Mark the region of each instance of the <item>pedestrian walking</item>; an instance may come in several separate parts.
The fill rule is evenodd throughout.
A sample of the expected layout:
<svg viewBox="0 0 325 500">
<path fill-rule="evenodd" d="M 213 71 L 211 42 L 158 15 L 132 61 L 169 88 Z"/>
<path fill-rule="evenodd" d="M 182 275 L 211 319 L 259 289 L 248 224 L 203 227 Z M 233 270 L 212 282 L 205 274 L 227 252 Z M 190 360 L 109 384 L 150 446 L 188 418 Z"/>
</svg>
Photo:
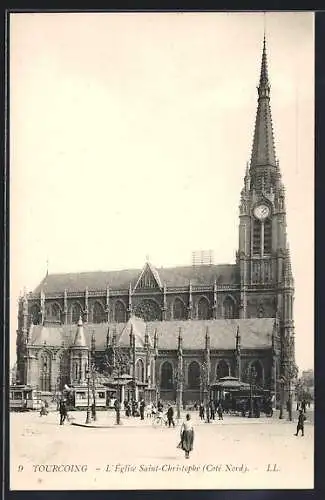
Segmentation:
<svg viewBox="0 0 325 500">
<path fill-rule="evenodd" d="M 64 425 L 64 423 L 68 416 L 67 411 L 67 409 L 66 400 L 60 400 L 59 408 L 60 418 L 60 425 Z"/>
<path fill-rule="evenodd" d="M 209 408 L 210 410 L 210 416 L 211 420 L 214 420 L 215 418 L 215 404 L 213 400 L 210 400 Z"/>
<path fill-rule="evenodd" d="M 114 403 L 114 406 L 116 414 L 116 424 L 119 425 L 120 423 L 120 413 L 121 405 L 118 399 L 116 399 Z"/>
<path fill-rule="evenodd" d="M 145 403 L 145 402 L 142 398 L 139 408 L 140 412 L 140 416 L 141 420 L 144 420 Z"/>
<path fill-rule="evenodd" d="M 194 429 L 191 421 L 191 417 L 188 413 L 185 420 L 182 424 L 180 432 L 180 436 L 181 440 L 177 448 L 181 448 L 185 453 L 185 458 L 188 459 L 190 453 L 193 449 L 194 435 Z"/>
<path fill-rule="evenodd" d="M 205 409 L 203 403 L 200 403 L 199 411 L 199 415 L 201 420 L 204 420 L 205 416 Z"/>
<path fill-rule="evenodd" d="M 299 401 L 297 401 L 296 407 L 296 411 L 299 411 Z"/>
<path fill-rule="evenodd" d="M 217 407 L 218 418 L 219 420 L 223 420 L 223 411 L 221 403 L 219 403 Z"/>
<path fill-rule="evenodd" d="M 303 412 L 304 414 L 306 411 L 306 402 L 304 399 L 301 403 L 301 409 Z"/>
<path fill-rule="evenodd" d="M 175 423 L 173 418 L 174 414 L 174 411 L 172 406 L 170 404 L 167 411 L 168 428 L 169 426 L 170 428 L 172 424 L 174 428 L 175 427 Z"/>
<path fill-rule="evenodd" d="M 304 421 L 306 420 L 306 416 L 303 414 L 303 410 L 301 409 L 300 408 L 299 413 L 297 427 L 296 433 L 293 435 L 298 436 L 299 431 L 301 431 L 303 437 L 304 435 Z"/>
</svg>

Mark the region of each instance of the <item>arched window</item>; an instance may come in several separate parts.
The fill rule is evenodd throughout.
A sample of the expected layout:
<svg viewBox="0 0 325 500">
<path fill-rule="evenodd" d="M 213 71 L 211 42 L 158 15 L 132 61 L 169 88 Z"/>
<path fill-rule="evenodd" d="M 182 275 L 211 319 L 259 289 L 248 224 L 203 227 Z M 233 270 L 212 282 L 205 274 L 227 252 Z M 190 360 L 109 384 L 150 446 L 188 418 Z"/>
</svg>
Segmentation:
<svg viewBox="0 0 325 500">
<path fill-rule="evenodd" d="M 59 375 L 57 384 L 59 389 L 62 390 L 65 384 L 69 385 L 70 381 L 70 361 L 69 352 L 65 349 L 60 356 L 59 365 Z"/>
<path fill-rule="evenodd" d="M 51 373 L 51 361 L 49 353 L 42 353 L 40 357 L 40 390 L 45 392 L 49 392 L 51 389 L 50 377 Z"/>
<path fill-rule="evenodd" d="M 102 305 L 98 302 L 97 301 L 94 305 L 93 310 L 93 323 L 102 323 L 106 321 L 106 318 L 104 309 Z"/>
<path fill-rule="evenodd" d="M 115 305 L 115 321 L 119 323 L 123 323 L 126 322 L 127 315 L 126 314 L 126 307 L 124 303 L 122 301 L 118 300 Z"/>
<path fill-rule="evenodd" d="M 60 307 L 57 303 L 53 303 L 51 306 L 51 317 L 56 321 L 61 321 L 61 311 Z"/>
<path fill-rule="evenodd" d="M 140 358 L 136 363 L 136 379 L 141 382 L 143 382 L 145 381 L 144 372 L 144 364 L 142 360 Z"/>
<path fill-rule="evenodd" d="M 153 300 L 149 299 L 145 299 L 136 307 L 135 314 L 137 317 L 141 318 L 146 322 L 153 321 L 157 321 L 161 320 L 161 309 L 159 305 Z"/>
<path fill-rule="evenodd" d="M 217 365 L 216 374 L 216 379 L 219 380 L 219 379 L 230 375 L 229 366 L 226 361 L 222 360 L 220 360 Z"/>
<path fill-rule="evenodd" d="M 31 320 L 32 324 L 37 325 L 40 323 L 40 318 L 41 314 L 40 312 L 40 308 L 37 304 L 33 305 L 30 312 Z"/>
<path fill-rule="evenodd" d="M 173 304 L 173 317 L 175 320 L 179 320 L 186 319 L 186 310 L 184 302 L 181 299 L 177 298 L 176 298 Z"/>
<path fill-rule="evenodd" d="M 252 363 L 251 363 L 249 371 L 249 378 L 252 378 L 252 382 L 258 386 L 262 387 L 264 385 L 263 372 L 263 368 L 262 363 L 258 360 L 257 360 Z"/>
<path fill-rule="evenodd" d="M 211 314 L 210 313 L 210 305 L 208 300 L 204 297 L 203 297 L 200 300 L 199 299 L 197 311 L 198 309 L 198 319 L 205 320 L 210 319 Z"/>
<path fill-rule="evenodd" d="M 224 308 L 224 318 L 226 319 L 230 319 L 235 318 L 235 305 L 233 299 L 229 297 L 227 297 L 224 302 L 223 304 Z"/>
<path fill-rule="evenodd" d="M 271 254 L 272 248 L 272 222 L 270 219 L 266 219 L 264 223 L 264 254 Z"/>
<path fill-rule="evenodd" d="M 173 369 L 171 364 L 167 361 L 166 361 L 162 364 L 161 371 L 161 384 L 160 384 L 162 389 L 172 389 L 173 387 Z"/>
<path fill-rule="evenodd" d="M 199 364 L 195 361 L 192 361 L 194 362 L 191 362 L 188 368 L 188 384 L 189 388 L 194 389 L 196 389 L 200 387 L 200 368 Z"/>
<path fill-rule="evenodd" d="M 82 311 L 81 307 L 79 303 L 73 303 L 71 306 L 71 323 L 78 323 L 80 316 L 82 317 Z"/>
<path fill-rule="evenodd" d="M 253 254 L 255 255 L 259 255 L 261 252 L 261 222 L 255 219 L 253 222 Z"/>
</svg>

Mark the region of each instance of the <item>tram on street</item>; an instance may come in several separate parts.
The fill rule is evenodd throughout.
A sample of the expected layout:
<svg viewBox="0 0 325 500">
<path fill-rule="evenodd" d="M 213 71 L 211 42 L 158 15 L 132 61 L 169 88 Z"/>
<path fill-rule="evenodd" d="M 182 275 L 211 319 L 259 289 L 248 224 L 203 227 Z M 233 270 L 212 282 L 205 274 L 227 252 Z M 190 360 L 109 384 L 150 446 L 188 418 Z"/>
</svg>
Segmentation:
<svg viewBox="0 0 325 500">
<path fill-rule="evenodd" d="M 107 403 L 106 388 L 97 388 L 95 391 L 95 397 L 94 399 L 94 394 L 92 390 L 89 391 L 89 400 L 88 397 L 88 392 L 87 388 L 74 388 L 71 395 L 71 404 L 76 408 L 87 408 L 89 403 L 91 407 L 95 398 L 96 407 L 106 407 Z"/>
<path fill-rule="evenodd" d="M 41 398 L 41 392 L 33 387 L 25 385 L 14 385 L 10 386 L 9 393 L 9 407 L 10 411 L 25 411 L 40 410 L 42 405 Z"/>
</svg>

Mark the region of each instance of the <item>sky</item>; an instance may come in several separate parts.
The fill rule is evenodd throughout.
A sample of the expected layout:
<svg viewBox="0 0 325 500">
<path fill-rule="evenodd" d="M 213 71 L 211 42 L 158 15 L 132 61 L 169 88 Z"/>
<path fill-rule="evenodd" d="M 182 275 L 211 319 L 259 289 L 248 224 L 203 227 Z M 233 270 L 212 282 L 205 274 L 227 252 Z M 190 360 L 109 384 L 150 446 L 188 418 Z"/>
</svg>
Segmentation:
<svg viewBox="0 0 325 500">
<path fill-rule="evenodd" d="M 234 263 L 238 242 L 238 206 L 247 162 L 250 158 L 257 102 L 257 93 L 264 28 L 266 35 L 276 153 L 286 188 L 287 226 L 295 285 L 296 360 L 300 369 L 312 368 L 314 351 L 314 16 L 312 12 L 278 13 L 182 13 L 10 13 L 10 297 L 11 362 L 14 360 L 17 323 L 17 298 L 24 288 L 32 291 L 44 277 L 47 269 L 52 273 L 131 268 L 143 268 L 147 255 L 154 266 L 191 265 L 192 251 L 213 249 L 215 263 Z"/>
</svg>

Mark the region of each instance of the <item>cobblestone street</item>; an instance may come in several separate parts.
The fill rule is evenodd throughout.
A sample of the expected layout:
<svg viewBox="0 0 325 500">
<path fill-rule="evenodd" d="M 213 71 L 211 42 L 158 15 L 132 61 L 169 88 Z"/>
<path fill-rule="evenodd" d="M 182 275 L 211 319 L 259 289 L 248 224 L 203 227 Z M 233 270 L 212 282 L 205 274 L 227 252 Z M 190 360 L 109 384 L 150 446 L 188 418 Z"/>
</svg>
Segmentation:
<svg viewBox="0 0 325 500">
<path fill-rule="evenodd" d="M 197 413 L 192 414 L 195 431 L 194 450 L 189 460 L 185 460 L 183 452 L 176 447 L 179 441 L 179 425 L 170 429 L 163 426 L 155 428 L 150 420 L 127 419 L 122 415 L 122 425 L 116 427 L 114 413 L 98 412 L 97 428 L 88 428 L 67 424 L 59 426 L 59 416 L 56 411 L 45 417 L 40 417 L 38 413 L 14 413 L 10 414 L 11 432 L 10 465 L 11 477 L 11 489 L 59 489 L 191 489 L 195 488 L 212 489 L 264 488 L 313 488 L 313 450 L 314 428 L 311 415 L 307 416 L 304 437 L 295 437 L 296 423 L 275 418 L 245 419 L 239 417 L 225 416 L 223 421 L 215 421 L 209 424 L 199 422 Z M 85 424 L 85 412 L 70 412 L 74 423 Z"/>
</svg>

